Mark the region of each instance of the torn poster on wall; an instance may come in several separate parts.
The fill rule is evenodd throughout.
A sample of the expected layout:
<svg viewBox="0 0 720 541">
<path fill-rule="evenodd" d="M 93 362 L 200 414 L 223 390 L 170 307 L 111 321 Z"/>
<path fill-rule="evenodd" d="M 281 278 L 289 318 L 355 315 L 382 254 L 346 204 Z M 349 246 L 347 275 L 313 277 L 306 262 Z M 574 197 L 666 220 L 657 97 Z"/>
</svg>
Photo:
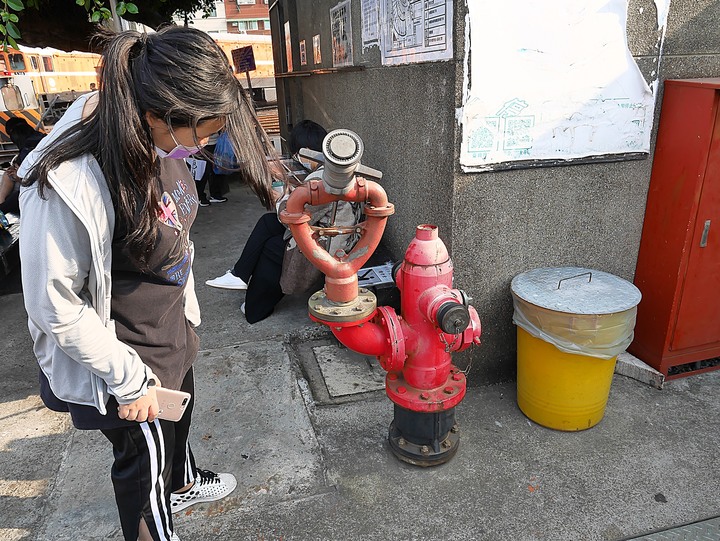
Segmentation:
<svg viewBox="0 0 720 541">
<path fill-rule="evenodd" d="M 353 56 L 351 12 L 350 0 L 345 0 L 334 7 L 330 9 L 333 67 L 353 66 Z"/>
<path fill-rule="evenodd" d="M 628 0 L 557 0 L 550 12 L 543 4 L 529 0 L 475 0 L 468 3 L 467 38 L 470 66 L 466 65 L 466 88 L 462 110 L 463 138 L 460 158 L 464 171 L 481 171 L 503 168 L 497 164 L 542 160 L 567 160 L 612 154 L 649 153 L 655 96 L 628 50 L 626 34 Z"/>
<path fill-rule="evenodd" d="M 449 60 L 453 58 L 453 0 L 361 0 L 363 39 L 363 49 L 373 46 L 380 47 L 383 66 L 433 61 Z"/>
<path fill-rule="evenodd" d="M 313 57 L 315 65 L 323 63 L 322 62 L 321 48 L 320 41 L 320 36 L 321 35 L 317 34 L 313 36 Z"/>
<path fill-rule="evenodd" d="M 293 72 L 292 53 L 292 39 L 290 27 L 290 22 L 286 21 L 284 25 L 285 48 L 286 60 L 286 72 Z"/>
</svg>

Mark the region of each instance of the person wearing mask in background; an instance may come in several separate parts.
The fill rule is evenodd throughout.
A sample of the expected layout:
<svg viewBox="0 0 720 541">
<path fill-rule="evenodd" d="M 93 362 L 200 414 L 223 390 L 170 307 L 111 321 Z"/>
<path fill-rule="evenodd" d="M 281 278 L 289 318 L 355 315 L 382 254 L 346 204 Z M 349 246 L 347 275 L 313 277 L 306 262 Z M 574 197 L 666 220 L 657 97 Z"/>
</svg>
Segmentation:
<svg viewBox="0 0 720 541">
<path fill-rule="evenodd" d="M 201 323 L 192 272 L 193 247 L 188 234 L 198 208 L 198 195 L 183 158 L 200 153 L 211 136 L 224 128 L 243 163 L 249 185 L 267 208 L 272 208 L 272 180 L 265 153 L 272 148 L 223 52 L 208 34 L 191 28 L 169 26 L 150 34 L 127 31 L 115 34 L 105 30 L 100 38 L 103 49 L 99 92 L 85 94 L 73 104 L 53 130 L 26 159 L 18 173 L 24 179 L 20 199 L 23 216 L 33 227 L 21 227 L 20 240 L 23 291 L 35 353 L 40 366 L 40 394 L 48 408 L 69 412 L 77 429 L 99 429 L 112 444 L 115 458 L 111 474 L 125 541 L 178 541 L 171 514 L 195 503 L 220 499 L 234 490 L 237 482 L 232 474 L 217 474 L 197 468 L 188 441 L 194 395 L 193 363 L 200 344 L 193 327 Z M 177 423 L 158 419 L 157 387 L 185 390 L 193 395 L 183 417 Z"/>
</svg>

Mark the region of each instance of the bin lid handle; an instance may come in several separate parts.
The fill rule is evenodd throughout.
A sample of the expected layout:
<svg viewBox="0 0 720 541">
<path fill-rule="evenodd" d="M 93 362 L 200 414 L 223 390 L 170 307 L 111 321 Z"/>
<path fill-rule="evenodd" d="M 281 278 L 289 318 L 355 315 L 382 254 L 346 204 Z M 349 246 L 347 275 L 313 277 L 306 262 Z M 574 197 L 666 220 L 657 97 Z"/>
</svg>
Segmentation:
<svg viewBox="0 0 720 541">
<path fill-rule="evenodd" d="M 588 271 L 577 275 L 565 278 L 559 280 L 557 289 L 559 290 L 561 287 L 561 283 L 566 280 L 570 280 L 576 278 L 587 275 L 589 275 L 588 283 L 592 282 L 592 272 Z"/>
</svg>

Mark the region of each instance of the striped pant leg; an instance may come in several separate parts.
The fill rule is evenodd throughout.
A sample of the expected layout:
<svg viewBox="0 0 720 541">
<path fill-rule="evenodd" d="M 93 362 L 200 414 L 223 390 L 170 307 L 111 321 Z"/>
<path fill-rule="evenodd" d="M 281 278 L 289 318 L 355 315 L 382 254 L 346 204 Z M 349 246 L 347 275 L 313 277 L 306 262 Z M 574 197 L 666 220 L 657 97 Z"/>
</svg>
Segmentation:
<svg viewBox="0 0 720 541">
<path fill-rule="evenodd" d="M 115 460 L 111 472 L 117 505 L 124 537 L 126 541 L 137 541 L 140 518 L 144 518 L 154 541 L 170 541 L 173 531 L 172 515 L 170 509 L 170 488 L 175 441 L 174 422 L 156 420 L 151 423 L 144 422 L 130 427 L 110 430 L 102 430 L 103 434 L 112 442 Z"/>
<path fill-rule="evenodd" d="M 178 491 L 194 481 L 196 477 L 196 464 L 189 443 L 189 434 L 195 400 L 193 368 L 189 369 L 181 385 L 181 390 L 191 394 L 191 399 L 182 418 L 178 422 L 173 423 L 175 432 L 174 449 L 174 455 L 175 459 L 172 466 L 172 477 L 171 490 L 174 492 Z"/>
</svg>

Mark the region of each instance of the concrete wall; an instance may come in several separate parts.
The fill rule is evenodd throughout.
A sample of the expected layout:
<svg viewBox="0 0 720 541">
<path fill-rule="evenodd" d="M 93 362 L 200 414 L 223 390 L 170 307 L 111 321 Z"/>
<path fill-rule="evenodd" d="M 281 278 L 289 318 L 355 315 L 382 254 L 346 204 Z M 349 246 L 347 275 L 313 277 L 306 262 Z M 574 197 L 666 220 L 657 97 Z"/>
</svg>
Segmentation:
<svg viewBox="0 0 720 541">
<path fill-rule="evenodd" d="M 456 108 L 460 107 L 464 64 L 465 3 L 455 2 L 455 61 L 382 68 L 378 48 L 361 51 L 360 1 L 353 1 L 354 64 L 363 70 L 283 79 L 292 122 L 308 117 L 330 128 L 348 127 L 363 137 L 367 148 L 364 162 L 385 172 L 383 184 L 398 211 L 387 226 L 386 241 L 399 258 L 419 223 L 431 222 L 440 226 L 440 235 L 451 250 L 456 272 L 456 284 L 470 293 L 483 323 L 483 346 L 455 357 L 461 367 L 473 363 L 469 381 L 475 385 L 513 378 L 515 373 L 515 332 L 509 286 L 513 275 L 540 266 L 586 266 L 633 279 L 653 159 L 574 165 L 471 174 L 462 173 L 458 160 L 461 129 L 454 120 Z M 660 69 L 660 79 L 716 76 L 720 74 L 720 2 L 707 0 L 672 0 Z M 338 3 L 334 0 L 307 0 L 292 18 L 294 2 L 280 1 L 286 19 L 291 19 L 296 71 L 331 66 L 329 9 Z M 630 0 L 628 11 L 628 45 L 646 79 L 653 80 L 657 74 L 658 38 L 656 10 L 654 0 Z M 323 66 L 312 66 L 312 35 L 322 35 Z M 297 41 L 305 39 L 308 46 L 309 65 L 300 67 Z M 653 146 L 659 112 L 660 94 L 656 111 Z"/>
</svg>

